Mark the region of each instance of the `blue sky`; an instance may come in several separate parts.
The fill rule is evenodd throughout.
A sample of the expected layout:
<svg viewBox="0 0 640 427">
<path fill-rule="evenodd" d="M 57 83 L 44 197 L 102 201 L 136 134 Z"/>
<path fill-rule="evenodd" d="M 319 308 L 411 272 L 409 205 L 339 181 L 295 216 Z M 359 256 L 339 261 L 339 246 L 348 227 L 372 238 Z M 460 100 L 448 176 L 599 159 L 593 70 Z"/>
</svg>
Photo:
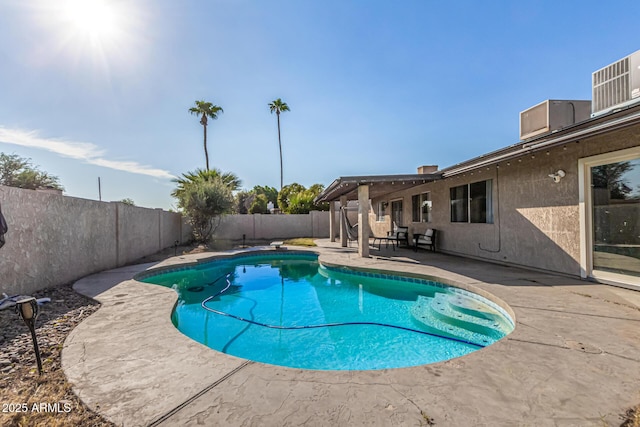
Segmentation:
<svg viewBox="0 0 640 427">
<path fill-rule="evenodd" d="M 225 109 L 218 120 L 209 122 L 208 145 L 211 166 L 238 174 L 247 190 L 255 185 L 280 186 L 276 117 L 269 112 L 268 103 L 280 96 L 292 110 L 281 115 L 285 183 L 328 184 L 339 176 L 414 173 L 419 165 L 436 164 L 442 168 L 518 142 L 518 113 L 546 99 L 591 99 L 590 73 L 640 49 L 637 27 L 639 1 L 489 1 L 368 1 L 120 0 L 103 0 L 98 18 L 80 14 L 77 0 L 0 0 L 0 152 L 28 157 L 43 170 L 58 176 L 68 196 L 98 199 L 98 176 L 101 180 L 103 201 L 132 198 L 138 206 L 172 208 L 172 177 L 205 166 L 201 124 L 187 112 L 195 100 L 204 99 Z"/>
</svg>

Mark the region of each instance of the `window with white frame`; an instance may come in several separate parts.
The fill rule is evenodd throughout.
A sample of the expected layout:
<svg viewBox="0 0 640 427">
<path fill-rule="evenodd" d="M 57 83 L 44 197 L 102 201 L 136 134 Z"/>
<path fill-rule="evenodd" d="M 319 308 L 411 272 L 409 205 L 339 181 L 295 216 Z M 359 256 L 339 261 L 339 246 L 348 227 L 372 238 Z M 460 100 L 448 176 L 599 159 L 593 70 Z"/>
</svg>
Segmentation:
<svg viewBox="0 0 640 427">
<path fill-rule="evenodd" d="M 451 223 L 452 222 L 483 223 L 493 223 L 492 183 L 492 180 L 482 181 L 450 188 Z"/>
<path fill-rule="evenodd" d="M 430 192 L 420 194 L 412 196 L 412 222 L 431 222 L 431 215 L 432 203 L 430 197 Z"/>
</svg>

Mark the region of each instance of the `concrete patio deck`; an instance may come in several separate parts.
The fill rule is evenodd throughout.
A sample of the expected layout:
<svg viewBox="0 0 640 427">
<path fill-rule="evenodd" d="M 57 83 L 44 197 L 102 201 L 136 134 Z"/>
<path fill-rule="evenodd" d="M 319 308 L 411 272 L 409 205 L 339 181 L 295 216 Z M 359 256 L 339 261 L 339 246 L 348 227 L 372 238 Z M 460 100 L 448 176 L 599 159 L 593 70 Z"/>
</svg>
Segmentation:
<svg viewBox="0 0 640 427">
<path fill-rule="evenodd" d="M 396 250 L 372 251 L 372 258 L 360 259 L 353 248 L 343 248 L 326 240 L 319 241 L 320 262 L 423 274 L 487 292 L 506 302 L 516 314 L 516 330 L 495 344 L 460 358 L 418 367 L 373 371 L 312 371 L 280 367 L 248 361 L 214 351 L 181 334 L 171 323 L 170 315 L 177 297 L 171 289 L 130 280 L 136 273 L 152 266 L 147 264 L 103 272 L 78 281 L 73 288 L 101 302 L 103 307 L 75 328 L 65 342 L 62 357 L 63 368 L 79 397 L 90 407 L 119 425 L 206 426 L 388 425 L 407 426 L 429 425 L 431 419 L 438 426 L 618 426 L 622 412 L 640 402 L 640 292 L 585 282 L 561 276 L 422 251 Z M 178 256 L 160 264 L 183 262 L 196 256 Z"/>
</svg>

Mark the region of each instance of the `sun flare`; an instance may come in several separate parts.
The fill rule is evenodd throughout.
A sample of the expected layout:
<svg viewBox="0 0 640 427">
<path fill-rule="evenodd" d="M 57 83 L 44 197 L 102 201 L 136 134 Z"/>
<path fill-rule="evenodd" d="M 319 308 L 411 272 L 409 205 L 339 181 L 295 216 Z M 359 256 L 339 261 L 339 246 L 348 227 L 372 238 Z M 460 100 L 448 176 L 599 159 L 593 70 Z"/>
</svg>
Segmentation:
<svg viewBox="0 0 640 427">
<path fill-rule="evenodd" d="M 102 40 L 109 39 L 117 35 L 119 23 L 114 9 L 112 3 L 106 0 L 66 0 L 62 5 L 62 12 L 65 20 L 75 32 L 89 36 L 93 38 Z"/>
<path fill-rule="evenodd" d="M 91 70 L 94 78 L 99 75 L 109 81 L 115 73 L 137 71 L 148 58 L 149 36 L 149 23 L 153 21 L 152 10 L 143 8 L 141 2 L 128 0 L 29 0 L 30 5 L 24 6 L 29 13 L 33 24 L 34 38 L 38 43 L 34 44 L 33 53 L 28 55 L 29 60 L 36 66 L 49 66 L 53 65 L 69 70 Z"/>
</svg>

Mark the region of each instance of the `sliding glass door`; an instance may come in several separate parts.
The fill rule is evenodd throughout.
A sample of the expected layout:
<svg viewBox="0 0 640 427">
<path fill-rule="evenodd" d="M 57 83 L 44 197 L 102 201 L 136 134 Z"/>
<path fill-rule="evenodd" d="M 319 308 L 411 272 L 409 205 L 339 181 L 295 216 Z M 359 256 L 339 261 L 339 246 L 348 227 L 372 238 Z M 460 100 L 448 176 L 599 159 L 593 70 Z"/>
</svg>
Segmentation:
<svg viewBox="0 0 640 427">
<path fill-rule="evenodd" d="M 604 164 L 591 167 L 592 234 L 593 238 L 592 245 L 593 269 L 640 277 L 640 158 L 617 162 Z"/>
</svg>

